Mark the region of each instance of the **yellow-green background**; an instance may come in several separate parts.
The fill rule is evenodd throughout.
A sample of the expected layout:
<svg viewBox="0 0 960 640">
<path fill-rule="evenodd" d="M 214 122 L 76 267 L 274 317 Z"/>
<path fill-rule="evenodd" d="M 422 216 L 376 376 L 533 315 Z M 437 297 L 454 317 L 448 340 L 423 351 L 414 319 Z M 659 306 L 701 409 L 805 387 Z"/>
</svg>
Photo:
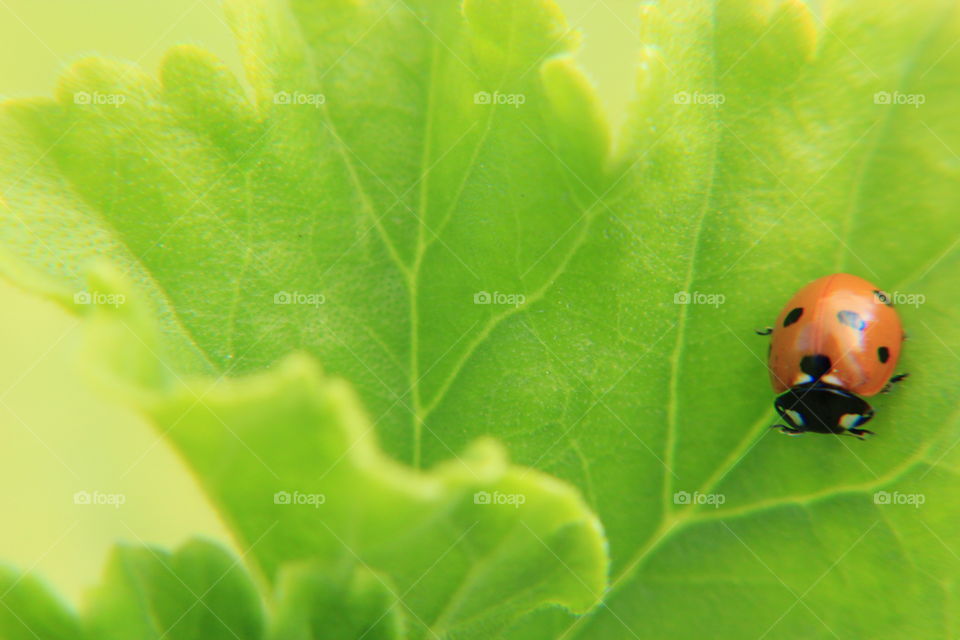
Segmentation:
<svg viewBox="0 0 960 640">
<path fill-rule="evenodd" d="M 174 545 L 191 534 L 205 534 L 225 539 L 227 534 L 183 467 L 147 424 L 127 410 L 104 403 L 79 377 L 76 353 L 79 336 L 77 321 L 55 306 L 24 294 L 0 281 L 0 501 L 0 561 L 40 572 L 72 599 L 97 580 L 108 548 L 117 540 Z M 0 96 L 13 97 L 51 94 L 62 67 L 92 53 L 133 60 L 154 72 L 166 48 L 184 41 L 208 47 L 239 72 L 239 58 L 217 0 L 0 0 Z M 632 70 L 637 50 L 638 0 L 558 0 L 572 25 L 585 33 L 581 61 L 595 81 L 615 124 L 621 122 L 632 87 Z M 73 505 L 73 493 L 81 490 L 126 494 L 127 502 L 121 509 Z"/>
</svg>

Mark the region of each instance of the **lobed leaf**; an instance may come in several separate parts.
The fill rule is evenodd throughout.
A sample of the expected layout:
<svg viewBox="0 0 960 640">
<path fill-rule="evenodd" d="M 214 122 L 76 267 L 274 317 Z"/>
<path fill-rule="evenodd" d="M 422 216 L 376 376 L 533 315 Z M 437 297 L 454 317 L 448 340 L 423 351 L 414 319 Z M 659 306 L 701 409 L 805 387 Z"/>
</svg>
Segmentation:
<svg viewBox="0 0 960 640">
<path fill-rule="evenodd" d="M 69 302 L 75 292 L 127 292 L 111 278 L 84 283 L 85 264 L 105 256 L 145 290 L 151 306 L 125 305 L 92 328 L 96 362 L 156 417 L 270 576 L 287 561 L 317 557 L 338 567 L 345 542 L 398 590 L 411 589 L 404 617 L 412 630 L 523 638 L 951 636 L 957 584 L 957 333 L 960 10 L 952 0 L 827 0 L 815 11 L 795 0 L 642 3 L 637 95 L 617 156 L 594 94 L 571 58 L 577 44 L 553 3 L 539 0 L 232 0 L 227 7 L 246 59 L 247 86 L 194 47 L 171 51 L 158 82 L 118 63 L 84 61 L 66 73 L 56 99 L 8 104 L 1 112 L 2 270 L 30 287 Z M 909 334 L 902 365 L 914 375 L 892 396 L 878 398 L 873 442 L 772 435 L 764 340 L 751 336 L 801 284 L 830 272 L 852 271 L 924 305 L 900 305 Z M 518 462 L 579 486 L 604 523 L 612 556 L 612 589 L 594 615 L 576 618 L 558 607 L 515 620 L 524 609 L 559 600 L 580 612 L 592 603 L 603 573 L 595 522 L 565 488 L 557 495 L 544 475 L 508 467 L 495 446 L 483 443 L 457 463 L 441 463 L 485 433 L 501 439 Z M 325 503 L 331 531 L 315 530 L 316 513 L 279 509 L 269 497 L 278 488 L 353 496 L 351 507 Z M 510 519 L 490 518 L 490 511 L 474 513 L 471 490 L 484 486 L 537 496 Z M 453 535 L 485 512 L 482 524 L 442 560 L 434 578 L 414 583 L 427 558 L 401 545 L 414 537 L 423 549 L 446 550 Z M 579 588 L 523 529 L 515 543 L 511 523 L 526 522 L 591 588 Z M 357 398 L 302 357 L 282 359 L 299 350 L 315 357 L 331 375 L 350 380 L 373 423 L 359 412 Z M 882 503 L 874 492 L 924 497 L 922 508 Z M 464 570 L 478 555 L 492 550 L 497 574 Z M 123 105 L 78 103 L 77 95 L 124 96 Z M 535 585 L 516 603 L 497 597 L 506 586 Z M 447 528 L 427 528 L 442 512 Z"/>
</svg>

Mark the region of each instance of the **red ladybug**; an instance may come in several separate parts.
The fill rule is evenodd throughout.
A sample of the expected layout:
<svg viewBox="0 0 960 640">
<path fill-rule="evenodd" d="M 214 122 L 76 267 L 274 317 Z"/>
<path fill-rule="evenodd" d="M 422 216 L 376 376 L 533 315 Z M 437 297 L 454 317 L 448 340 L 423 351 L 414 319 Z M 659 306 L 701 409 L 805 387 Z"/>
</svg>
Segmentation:
<svg viewBox="0 0 960 640">
<path fill-rule="evenodd" d="M 873 417 L 873 408 L 859 396 L 871 396 L 888 390 L 891 384 L 904 379 L 908 374 L 893 376 L 905 335 L 899 318 L 888 295 L 866 280 L 853 275 L 840 273 L 822 277 L 804 286 L 792 297 L 779 314 L 775 327 L 759 333 L 772 336 L 768 362 L 773 390 L 779 394 L 773 405 L 785 424 L 775 426 L 785 433 L 796 435 L 809 431 L 822 433 L 849 434 L 862 438 L 873 433 L 860 427 Z"/>
</svg>

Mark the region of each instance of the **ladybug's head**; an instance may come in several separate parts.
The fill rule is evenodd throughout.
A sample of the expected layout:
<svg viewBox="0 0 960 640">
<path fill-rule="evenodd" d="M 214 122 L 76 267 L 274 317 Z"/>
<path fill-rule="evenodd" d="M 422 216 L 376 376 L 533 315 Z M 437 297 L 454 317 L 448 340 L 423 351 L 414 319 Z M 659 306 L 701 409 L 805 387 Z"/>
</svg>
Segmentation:
<svg viewBox="0 0 960 640">
<path fill-rule="evenodd" d="M 774 404 L 776 410 L 786 424 L 781 426 L 784 432 L 794 434 L 810 431 L 814 432 L 839 434 L 848 433 L 858 436 L 862 436 L 871 432 L 858 428 L 873 417 L 873 410 L 866 401 L 854 394 L 835 386 L 818 381 L 810 383 L 794 386 L 776 398 Z"/>
</svg>

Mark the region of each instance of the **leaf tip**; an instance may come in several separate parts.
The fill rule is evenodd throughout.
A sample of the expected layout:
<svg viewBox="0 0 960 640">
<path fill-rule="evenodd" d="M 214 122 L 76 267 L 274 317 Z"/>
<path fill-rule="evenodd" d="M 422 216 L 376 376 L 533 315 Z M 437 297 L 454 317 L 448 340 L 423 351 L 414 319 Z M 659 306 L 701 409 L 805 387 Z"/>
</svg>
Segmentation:
<svg viewBox="0 0 960 640">
<path fill-rule="evenodd" d="M 554 55 L 575 51 L 579 46 L 581 37 L 579 31 L 570 28 L 562 11 L 554 0 L 464 0 L 462 11 L 474 35 L 474 42 L 479 56 L 495 68 L 515 69 L 524 72 L 539 61 Z M 517 32 L 527 33 L 524 38 L 515 38 Z"/>
<path fill-rule="evenodd" d="M 103 108 L 111 108 L 134 101 L 145 101 L 153 87 L 153 80 L 136 65 L 95 56 L 78 59 L 60 76 L 54 94 L 58 104 L 84 110 Z"/>
<path fill-rule="evenodd" d="M 556 120 L 556 130 L 561 138 L 560 147 L 571 146 L 569 162 L 580 166 L 583 172 L 591 173 L 591 183 L 600 178 L 596 170 L 603 167 L 610 149 L 611 134 L 606 115 L 592 84 L 571 56 L 565 55 L 549 59 L 541 65 L 540 75 L 552 115 Z"/>
</svg>

